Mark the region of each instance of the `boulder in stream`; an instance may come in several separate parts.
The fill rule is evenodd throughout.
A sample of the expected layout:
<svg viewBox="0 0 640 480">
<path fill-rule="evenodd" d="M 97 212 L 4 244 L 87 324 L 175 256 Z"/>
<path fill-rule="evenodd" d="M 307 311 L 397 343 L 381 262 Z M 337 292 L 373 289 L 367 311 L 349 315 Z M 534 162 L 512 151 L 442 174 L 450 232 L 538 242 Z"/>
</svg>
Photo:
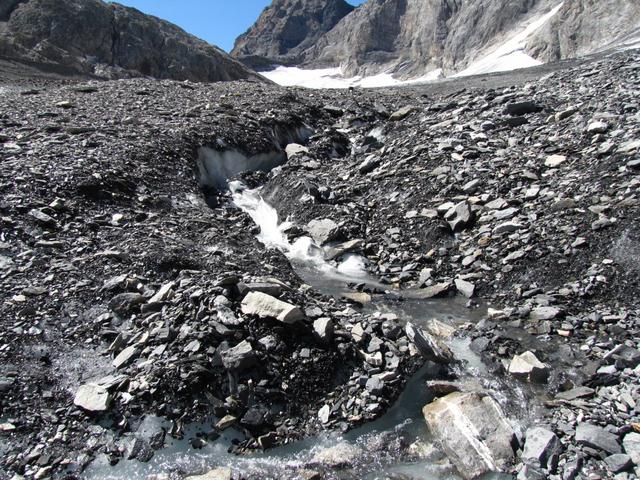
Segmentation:
<svg viewBox="0 0 640 480">
<path fill-rule="evenodd" d="M 423 330 L 417 327 L 411 323 L 407 323 L 405 329 L 408 337 L 415 346 L 418 352 L 426 359 L 435 363 L 444 364 L 450 364 L 454 359 L 453 354 L 449 348 L 442 342 Z"/>
<path fill-rule="evenodd" d="M 430 431 L 461 475 L 466 479 L 473 479 L 490 472 L 498 472 L 508 467 L 514 460 L 515 433 L 498 403 L 489 396 L 479 393 L 468 393 L 454 392 L 427 405 L 423 409 L 424 418 Z"/>
<path fill-rule="evenodd" d="M 515 355 L 509 366 L 508 372 L 517 377 L 532 382 L 542 383 L 546 381 L 549 375 L 549 367 L 538 359 L 533 352 L 527 351 L 520 355 Z"/>
<path fill-rule="evenodd" d="M 232 470 L 228 468 L 217 468 L 202 475 L 198 475 L 186 477 L 185 480 L 232 480 L 233 474 Z"/>
</svg>

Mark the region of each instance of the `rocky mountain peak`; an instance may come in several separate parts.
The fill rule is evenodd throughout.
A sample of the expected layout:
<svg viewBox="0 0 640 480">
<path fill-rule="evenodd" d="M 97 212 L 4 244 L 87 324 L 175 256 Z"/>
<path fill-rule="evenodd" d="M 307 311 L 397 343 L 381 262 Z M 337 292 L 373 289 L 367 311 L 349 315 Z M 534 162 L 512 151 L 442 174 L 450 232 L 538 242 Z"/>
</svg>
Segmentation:
<svg viewBox="0 0 640 480">
<path fill-rule="evenodd" d="M 356 8 L 342 0 L 274 0 L 271 5 L 264 10 L 255 24 L 245 33 L 237 39 L 231 54 L 245 63 L 252 66 L 265 66 L 273 63 L 284 64 L 295 64 L 300 62 L 303 57 L 303 52 L 314 46 L 320 37 L 331 30 L 345 17 Z"/>
</svg>

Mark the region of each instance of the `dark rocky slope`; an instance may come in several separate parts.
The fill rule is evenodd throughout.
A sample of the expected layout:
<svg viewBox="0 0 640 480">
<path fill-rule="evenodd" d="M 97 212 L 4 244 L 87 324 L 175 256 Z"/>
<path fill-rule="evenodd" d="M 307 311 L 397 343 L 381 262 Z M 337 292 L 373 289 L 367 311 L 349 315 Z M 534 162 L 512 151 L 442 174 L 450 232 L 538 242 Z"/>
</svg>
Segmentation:
<svg viewBox="0 0 640 480">
<path fill-rule="evenodd" d="M 99 77 L 118 78 L 142 76 L 208 82 L 244 79 L 261 79 L 256 74 L 218 48 L 196 38 L 170 23 L 117 4 L 108 4 L 100 0 L 3 0 L 0 4 L 0 58 L 21 61 L 53 72 L 95 75 Z"/>
<path fill-rule="evenodd" d="M 296 128 L 306 123 L 316 133 L 306 142 L 310 152 L 293 157 L 277 175 L 244 175 L 252 185 L 263 184 L 270 199 L 302 229 L 311 219 L 332 218 L 344 240 L 362 239 L 358 247 L 372 262 L 371 271 L 390 287 L 382 296 L 400 302 L 413 286 L 421 296 L 468 294 L 490 301 L 489 317 L 457 333 L 471 338 L 498 379 L 509 375 L 505 368 L 515 356 L 531 349 L 546 364 L 550 380 L 537 388 L 546 400 L 541 422 L 559 445 L 535 445 L 528 434 L 524 450 L 511 453 L 528 478 L 612 477 L 617 469 L 639 472 L 638 443 L 633 429 L 640 430 L 640 307 L 638 303 L 640 216 L 640 115 L 638 111 L 640 55 L 631 52 L 551 72 L 550 67 L 416 88 L 375 91 L 312 92 L 244 82 L 206 85 L 185 82 L 137 80 L 83 83 L 38 80 L 38 88 L 0 84 L 0 437 L 0 477 L 82 477 L 82 468 L 95 456 L 114 463 L 126 457 L 146 459 L 169 438 L 184 435 L 183 425 L 196 418 L 225 418 L 247 434 L 237 450 L 267 446 L 326 428 L 340 430 L 379 416 L 398 394 L 411 371 L 422 362 L 397 318 L 369 314 L 344 300 L 330 299 L 304 286 L 282 254 L 259 245 L 251 219 L 229 203 L 228 195 L 211 195 L 207 207 L 198 183 L 197 150 L 202 146 L 251 154 L 274 152 L 296 138 Z M 302 309 L 305 317 L 293 325 L 247 313 L 241 304 L 246 293 L 262 289 Z M 167 416 L 173 427 L 136 441 L 132 434 L 146 413 Z M 217 437 L 216 427 L 192 439 L 194 448 Z M 368 381 L 382 369 L 386 380 L 372 392 Z M 407 455 L 406 445 L 386 439 L 381 444 Z M 334 335 L 315 328 L 328 320 L 335 326 Z M 74 398 L 83 384 L 91 391 L 81 402 Z M 301 471 L 284 471 L 280 478 L 300 478 Z M 341 478 L 363 478 L 348 469 Z M 195 472 L 171 471 L 171 478 Z M 258 470 L 247 477 L 265 478 Z"/>
<path fill-rule="evenodd" d="M 264 10 L 255 24 L 245 33 L 237 39 L 231 55 L 239 59 L 244 63 L 253 67 L 269 67 L 274 64 L 298 64 L 303 60 L 305 51 L 314 46 L 320 37 L 331 30 L 340 20 L 353 11 L 354 7 L 342 0 L 274 0 L 271 5 Z"/>
</svg>

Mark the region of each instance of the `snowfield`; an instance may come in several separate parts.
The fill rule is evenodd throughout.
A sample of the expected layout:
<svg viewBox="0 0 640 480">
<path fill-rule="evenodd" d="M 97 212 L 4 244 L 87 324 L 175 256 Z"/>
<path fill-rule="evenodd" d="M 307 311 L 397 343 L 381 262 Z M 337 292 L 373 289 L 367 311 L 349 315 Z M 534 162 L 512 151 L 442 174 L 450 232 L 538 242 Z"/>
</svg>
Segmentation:
<svg viewBox="0 0 640 480">
<path fill-rule="evenodd" d="M 405 81 L 394 79 L 390 73 L 384 73 L 368 77 L 344 77 L 341 68 L 313 69 L 303 69 L 296 67 L 285 67 L 281 66 L 271 71 L 265 72 L 261 72 L 262 75 L 280 85 L 285 86 L 297 86 L 314 89 L 345 89 L 351 87 L 373 88 L 380 87 L 396 86 L 422 83 L 436 80 L 442 76 L 442 72 L 440 69 L 432 71 L 421 77 Z"/>
<path fill-rule="evenodd" d="M 311 69 L 303 69 L 296 67 L 286 67 L 280 66 L 272 70 L 261 74 L 279 85 L 288 86 L 297 86 L 314 89 L 326 89 L 330 88 L 343 89 L 351 87 L 372 88 L 417 84 L 434 81 L 443 78 L 441 69 L 434 70 L 421 77 L 403 81 L 396 79 L 389 73 L 383 73 L 368 77 L 344 77 L 341 68 Z M 494 49 L 489 49 L 485 56 L 454 76 L 458 77 L 505 71 L 536 66 L 543 63 L 527 55 L 524 51 L 528 39 L 558 13 L 564 2 L 562 2 L 546 14 L 529 22 L 510 34 L 508 40 Z"/>
<path fill-rule="evenodd" d="M 454 76 L 458 77 L 489 73 L 513 70 L 522 68 L 526 68 L 543 64 L 541 62 L 528 55 L 524 51 L 528 39 L 548 22 L 552 18 L 556 15 L 563 6 L 564 2 L 562 2 L 549 12 L 541 17 L 532 21 L 520 32 L 515 34 L 506 42 L 485 56 Z"/>
</svg>

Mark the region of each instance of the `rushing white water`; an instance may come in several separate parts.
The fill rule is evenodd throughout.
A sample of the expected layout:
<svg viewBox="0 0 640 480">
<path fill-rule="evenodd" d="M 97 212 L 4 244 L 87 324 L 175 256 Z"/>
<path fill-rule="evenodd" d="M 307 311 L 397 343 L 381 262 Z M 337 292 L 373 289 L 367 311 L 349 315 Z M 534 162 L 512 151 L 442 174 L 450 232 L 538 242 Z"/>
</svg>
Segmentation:
<svg viewBox="0 0 640 480">
<path fill-rule="evenodd" d="M 341 257 L 335 266 L 324 259 L 324 250 L 320 247 L 307 235 L 290 242 L 285 232 L 291 227 L 291 223 L 286 221 L 280 224 L 277 211 L 264 200 L 257 189 L 249 189 L 239 181 L 229 182 L 229 188 L 232 194 L 234 204 L 247 213 L 260 228 L 260 232 L 257 236 L 258 240 L 269 248 L 274 248 L 281 251 L 294 263 L 301 264 L 319 271 L 327 277 L 348 282 L 361 282 L 367 280 L 366 261 L 362 256 L 354 254 L 346 254 Z"/>
</svg>

